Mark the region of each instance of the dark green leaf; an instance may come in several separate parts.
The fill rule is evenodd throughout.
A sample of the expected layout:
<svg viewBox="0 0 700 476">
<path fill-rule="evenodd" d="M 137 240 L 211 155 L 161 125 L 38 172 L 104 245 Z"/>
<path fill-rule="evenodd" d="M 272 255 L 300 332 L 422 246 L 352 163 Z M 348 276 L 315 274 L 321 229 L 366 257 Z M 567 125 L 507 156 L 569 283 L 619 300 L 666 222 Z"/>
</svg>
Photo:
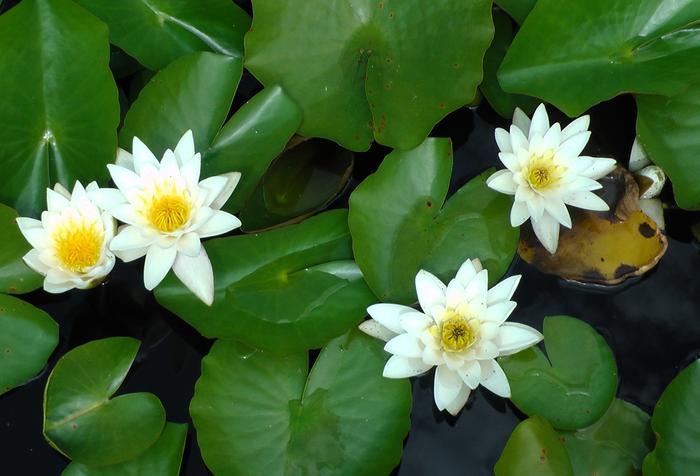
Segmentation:
<svg viewBox="0 0 700 476">
<path fill-rule="evenodd" d="M 70 351 L 59 360 L 48 379 L 44 401 L 44 435 L 52 446 L 71 459 L 89 466 L 106 466 L 129 460 L 139 455 L 156 442 L 163 430 L 165 419 L 164 409 L 157 397 L 149 393 L 132 393 L 109 399 L 118 390 L 135 358 L 139 345 L 137 340 L 125 337 L 113 337 L 87 343 Z"/>
<path fill-rule="evenodd" d="M 179 57 L 195 51 L 211 51 L 224 55 L 243 58 L 243 36 L 250 26 L 250 17 L 230 0 L 80 0 L 76 1 L 108 24 L 110 31 L 110 40 L 147 67 L 154 70 L 161 69 Z"/>
<path fill-rule="evenodd" d="M 203 457 L 209 468 L 217 475 L 294 475 L 298 474 L 369 475 L 388 474 L 399 461 L 402 449 L 402 442 L 408 430 L 411 401 L 410 385 L 407 379 L 394 380 L 381 377 L 386 355 L 379 342 L 355 330 L 329 343 L 320 354 L 307 380 L 308 358 L 307 353 L 297 353 L 282 358 L 232 342 L 217 341 L 208 356 L 203 359 L 202 375 L 197 383 L 190 409 Z"/>
<path fill-rule="evenodd" d="M 15 220 L 18 214 L 12 209 L 0 203 L 0 242 L 3 246 L 0 246 L 0 291 L 15 294 L 21 294 L 29 292 L 42 286 L 42 277 L 27 266 L 21 258 L 32 248 L 20 232 Z"/>
<path fill-rule="evenodd" d="M 532 347 L 512 356 L 502 358 L 500 362 L 511 384 L 512 400 L 519 409 L 528 415 L 539 415 L 544 417 L 557 429 L 573 430 L 590 426 L 602 416 L 614 398 L 617 385 L 617 368 L 612 352 L 603 338 L 589 325 L 583 321 L 567 316 L 545 317 L 543 328 L 546 357 L 538 347 Z"/>
<path fill-rule="evenodd" d="M 214 304 L 209 308 L 195 297 L 171 273 L 156 290 L 156 298 L 164 306 L 184 319 L 205 336 L 235 338 L 276 353 L 286 353 L 320 347 L 332 338 L 342 334 L 366 316 L 366 307 L 377 300 L 367 287 L 357 266 L 352 260 L 352 253 L 346 210 L 334 210 L 309 219 L 300 224 L 254 235 L 242 235 L 206 242 L 206 249 L 214 268 Z"/>
<path fill-rule="evenodd" d="M 0 294 L 0 395 L 15 387 L 21 385 L 41 371 L 57 345 L 59 337 L 58 326 L 49 315 L 31 305 L 13 297 Z"/>
<path fill-rule="evenodd" d="M 494 0 L 494 3 L 507 13 L 521 25 L 527 16 L 534 7 L 537 1 L 538 0 Z"/>
<path fill-rule="evenodd" d="M 300 134 L 332 139 L 348 149 L 359 151 L 368 149 L 373 139 L 385 145 L 407 149 L 419 146 L 437 122 L 450 112 L 472 101 L 482 77 L 482 58 L 493 34 L 490 16 L 491 2 L 487 0 L 460 2 L 449 0 L 368 0 L 329 3 L 325 0 L 302 0 L 291 2 L 272 0 L 254 0 L 254 24 L 246 37 L 246 66 L 265 85 L 281 84 L 305 112 Z"/>
<path fill-rule="evenodd" d="M 450 140 L 431 138 L 412 151 L 394 151 L 385 158 L 377 172 L 363 181 L 351 195 L 349 223 L 352 234 L 354 255 L 370 287 L 383 302 L 411 303 L 416 301 L 414 278 L 419 269 L 426 269 L 444 279 L 450 279 L 466 259 L 479 258 L 490 272 L 490 283 L 495 282 L 507 269 L 511 262 L 517 246 L 518 230 L 511 227 L 509 221 L 510 198 L 486 188 L 485 180 L 489 173 L 480 175 L 461 188 L 443 205 L 448 189 L 452 167 L 452 154 Z"/>
<path fill-rule="evenodd" d="M 37 216 L 45 207 L 46 188 L 58 181 L 70 189 L 78 178 L 85 184 L 93 180 L 104 180 L 107 176 L 106 164 L 114 159 L 116 148 L 116 131 L 119 121 L 118 92 L 109 68 L 109 47 L 105 25 L 69 0 L 25 0 L 0 17 L 0 89 L 4 98 L 0 102 L 0 154 L 4 171 L 0 178 L 0 200 L 14 207 L 23 215 Z"/>
</svg>

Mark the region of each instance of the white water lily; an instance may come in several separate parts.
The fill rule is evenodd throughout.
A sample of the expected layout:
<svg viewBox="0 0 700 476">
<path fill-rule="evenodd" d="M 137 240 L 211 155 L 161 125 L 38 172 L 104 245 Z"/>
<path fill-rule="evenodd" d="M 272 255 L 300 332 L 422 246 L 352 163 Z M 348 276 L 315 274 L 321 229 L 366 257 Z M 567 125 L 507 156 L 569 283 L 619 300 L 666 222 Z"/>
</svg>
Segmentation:
<svg viewBox="0 0 700 476">
<path fill-rule="evenodd" d="M 116 165 L 108 165 L 111 176 L 118 189 L 100 189 L 98 200 L 118 220 L 125 223 L 112 241 L 110 248 L 121 259 L 126 262 L 145 256 L 144 283 L 147 289 L 152 290 L 162 281 L 170 269 L 200 299 L 209 306 L 213 301 L 213 269 L 200 239 L 226 233 L 239 227 L 241 223 L 237 217 L 220 209 L 231 195 L 241 177 L 239 172 L 210 177 L 200 181 L 201 155 L 196 153 L 192 131 L 186 131 L 173 151 L 168 149 L 160 162 L 143 142 L 134 136 L 132 149 L 133 155 L 120 149 Z"/>
<path fill-rule="evenodd" d="M 541 341 L 544 337 L 533 328 L 522 324 L 505 322 L 517 305 L 511 299 L 520 281 L 520 276 L 512 276 L 488 290 L 488 271 L 483 269 L 479 260 L 467 260 L 447 286 L 429 272 L 422 270 L 418 272 L 415 281 L 421 312 L 407 306 L 383 303 L 370 306 L 367 313 L 373 318 L 362 323 L 360 329 L 370 335 L 386 341 L 385 350 L 393 355 L 385 365 L 383 375 L 389 378 L 405 378 L 419 375 L 435 367 L 434 397 L 437 408 L 455 415 L 464 407 L 472 390 L 481 385 L 501 397 L 510 398 L 510 387 L 505 374 L 495 359 L 499 357 L 514 354 Z"/>
<path fill-rule="evenodd" d="M 71 193 L 58 183 L 53 189 L 47 189 L 47 210 L 42 213 L 41 220 L 25 217 L 17 217 L 17 223 L 21 232 L 33 248 L 23 258 L 26 264 L 45 277 L 43 284 L 44 290 L 51 293 L 61 293 L 74 288 L 83 289 L 91 288 L 102 282 L 114 266 L 115 258 L 108 246 L 115 233 L 115 222 L 110 214 L 100 209 L 90 198 L 89 193 L 97 191 L 98 187 L 94 181 L 85 188 L 77 181 Z"/>
<path fill-rule="evenodd" d="M 521 109 L 516 109 L 510 131 L 499 128 L 495 131 L 496 142 L 500 150 L 499 157 L 506 168 L 495 173 L 488 178 L 487 185 L 496 191 L 515 196 L 510 216 L 511 225 L 516 228 L 530 219 L 536 237 L 550 253 L 554 254 L 558 246 L 560 224 L 570 229 L 572 224 L 567 205 L 589 210 L 604 211 L 609 209 L 608 205 L 592 192 L 603 187 L 597 180 L 611 172 L 616 167 L 616 160 L 608 158 L 598 158 L 580 155 L 590 138 L 588 115 L 575 120 L 562 130 L 559 122 L 551 125 L 545 107 L 542 103 L 536 110 L 531 121 Z"/>
</svg>

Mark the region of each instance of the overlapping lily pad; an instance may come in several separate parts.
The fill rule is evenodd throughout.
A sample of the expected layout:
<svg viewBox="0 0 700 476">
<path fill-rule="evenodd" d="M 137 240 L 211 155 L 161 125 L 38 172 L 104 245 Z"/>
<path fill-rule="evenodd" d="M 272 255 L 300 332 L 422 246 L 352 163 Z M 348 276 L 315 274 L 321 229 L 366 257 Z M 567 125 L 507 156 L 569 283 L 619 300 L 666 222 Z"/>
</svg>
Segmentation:
<svg viewBox="0 0 700 476">
<path fill-rule="evenodd" d="M 207 337 L 235 338 L 276 353 L 285 353 L 321 347 L 330 339 L 343 333 L 356 324 L 366 315 L 366 307 L 377 300 L 364 282 L 362 274 L 353 259 L 346 210 L 333 210 L 311 218 L 299 224 L 259 234 L 237 236 L 209 241 L 204 245 L 213 264 L 215 289 L 213 306 L 208 307 L 195 297 L 171 273 L 156 290 L 156 298 L 164 306 L 184 319 Z"/>
<path fill-rule="evenodd" d="M 41 371 L 49 357 L 57 345 L 59 336 L 58 326 L 49 315 L 31 305 L 13 297 L 0 294 L 0 395 L 17 386 L 21 385 Z"/>
<path fill-rule="evenodd" d="M 509 14 L 514 19 L 521 25 L 538 0 L 495 0 L 494 3 Z"/>
<path fill-rule="evenodd" d="M 4 170 L 0 177 L 0 201 L 12 206 L 23 215 L 38 215 L 45 207 L 46 188 L 58 181 L 69 188 L 77 178 L 84 182 L 107 179 L 105 164 L 114 159 L 119 111 L 117 89 L 109 69 L 109 48 L 107 26 L 70 0 L 29 0 L 22 2 L 0 17 L 0 90 L 4 96 L 0 103 L 0 155 Z"/>
<path fill-rule="evenodd" d="M 299 109 L 282 89 L 273 85 L 259 93 L 243 106 L 224 124 L 242 72 L 242 59 L 207 53 L 193 53 L 177 60 L 156 75 L 142 91 L 127 114 L 120 136 L 120 145 L 129 151 L 134 136 L 138 136 L 158 157 L 168 148 L 174 148 L 181 136 L 189 129 L 193 130 L 196 148 L 202 155 L 202 177 L 237 171 L 242 173 L 241 180 L 235 192 L 223 209 L 236 212 L 251 193 L 271 162 L 284 148 L 299 126 L 301 115 Z"/>
<path fill-rule="evenodd" d="M 513 402 L 519 409 L 528 415 L 538 415 L 546 418 L 556 429 L 573 430 L 590 426 L 603 415 L 614 398 L 617 387 L 617 367 L 611 350 L 603 338 L 588 324 L 571 316 L 545 317 L 543 329 L 546 356 L 538 347 L 532 347 L 512 356 L 502 358 L 500 362 L 510 382 Z"/>
<path fill-rule="evenodd" d="M 111 398 L 122 383 L 136 356 L 140 344 L 137 340 L 125 337 L 113 337 L 87 343 L 70 351 L 59 360 L 48 379 L 44 401 L 44 435 L 52 446 L 74 461 L 90 466 L 107 466 L 130 460 L 145 451 L 159 439 L 165 424 L 165 414 L 161 402 L 155 395 L 148 393 L 132 393 Z"/>
<path fill-rule="evenodd" d="M 365 0 L 329 3 L 325 0 L 300 0 L 288 2 L 273 0 L 253 0 L 254 22 L 245 39 L 247 68 L 265 85 L 281 84 L 305 112 L 300 134 L 332 139 L 348 149 L 357 151 L 366 150 L 374 139 L 388 146 L 409 149 L 419 145 L 438 121 L 450 112 L 472 101 L 482 77 L 482 58 L 493 34 L 491 19 L 491 2 L 486 0 L 455 2 L 451 0 Z"/>
<path fill-rule="evenodd" d="M 368 284 L 383 302 L 411 303 L 416 301 L 414 278 L 419 269 L 424 268 L 444 279 L 450 279 L 464 260 L 478 257 L 487 269 L 492 283 L 498 280 L 505 272 L 510 264 L 517 245 L 518 231 L 509 225 L 510 199 L 493 191 L 484 184 L 489 172 L 478 176 L 461 188 L 445 203 L 452 167 L 451 144 L 449 140 L 429 138 L 419 147 L 410 151 L 394 151 L 385 158 L 377 172 L 363 181 L 350 196 L 349 224 L 353 239 L 354 256 Z"/>
<path fill-rule="evenodd" d="M 110 31 L 110 40 L 147 67 L 154 70 L 161 69 L 177 58 L 191 52 L 209 50 L 221 54 L 241 58 L 243 54 L 243 37 L 250 25 L 250 17 L 234 3 L 226 0 L 198 0 L 193 2 L 185 0 L 122 0 L 115 2 L 111 0 L 77 0 L 78 3 L 108 24 Z"/>
<path fill-rule="evenodd" d="M 23 262 L 22 258 L 31 248 L 26 239 L 22 236 L 16 223 L 17 213 L 9 207 L 0 204 L 0 243 L 3 243 L 0 247 L 0 291 L 15 294 L 20 294 L 32 291 L 41 286 L 42 277 L 31 269 Z"/>
<path fill-rule="evenodd" d="M 328 474 L 342 475 L 373 474 L 388 474 L 399 461 L 404 437 L 408 431 L 411 396 L 409 380 L 394 380 L 381 377 L 386 356 L 379 342 L 354 330 L 329 343 L 320 354 L 309 374 L 307 353 L 295 353 L 282 358 L 236 343 L 219 340 L 203 360 L 202 375 L 197 383 L 190 409 L 203 457 L 208 467 L 217 475 Z"/>
</svg>

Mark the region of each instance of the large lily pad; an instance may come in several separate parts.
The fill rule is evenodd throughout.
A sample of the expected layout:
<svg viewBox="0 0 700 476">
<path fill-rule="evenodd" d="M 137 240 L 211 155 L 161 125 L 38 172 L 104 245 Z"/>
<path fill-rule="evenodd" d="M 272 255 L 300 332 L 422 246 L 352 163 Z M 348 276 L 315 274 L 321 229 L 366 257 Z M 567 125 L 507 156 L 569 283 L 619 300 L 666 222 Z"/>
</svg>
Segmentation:
<svg viewBox="0 0 700 476">
<path fill-rule="evenodd" d="M 279 154 L 296 131 L 301 120 L 300 110 L 281 88 L 273 86 L 262 91 L 241 107 L 224 126 L 242 71 L 242 59 L 207 53 L 194 53 L 177 60 L 157 74 L 142 91 L 127 114 L 120 136 L 120 145 L 130 151 L 133 137 L 138 136 L 158 157 L 168 148 L 173 148 L 185 131 L 192 128 L 197 151 L 202 152 L 202 177 L 235 171 L 243 173 L 235 193 L 223 208 L 230 211 L 237 211 L 245 201 L 273 160 Z"/>
<path fill-rule="evenodd" d="M 566 450 L 559 436 L 545 419 L 539 416 L 533 416 L 522 422 L 517 426 L 509 438 L 503 451 L 494 468 L 495 476 L 574 476 L 574 472 Z"/>
<path fill-rule="evenodd" d="M 84 182 L 106 179 L 107 171 L 105 165 L 114 158 L 116 147 L 116 129 L 119 122 L 119 109 L 117 89 L 109 68 L 109 46 L 106 25 L 69 0 L 28 0 L 22 2 L 0 17 L 0 90 L 4 96 L 0 103 L 0 154 L 4 170 L 0 177 L 0 201 L 12 206 L 23 215 L 38 215 L 45 207 L 46 188 L 57 182 L 71 188 L 76 178 Z"/>
<path fill-rule="evenodd" d="M 3 243 L 0 247 L 0 291 L 15 294 L 27 293 L 41 287 L 42 277 L 25 264 L 22 258 L 31 248 L 26 239 L 22 236 L 16 223 L 17 213 L 10 207 L 0 204 L 0 243 Z"/>
<path fill-rule="evenodd" d="M 299 224 L 255 235 L 242 235 L 206 242 L 206 249 L 213 264 L 215 288 L 213 305 L 208 307 L 190 293 L 171 273 L 156 290 L 156 298 L 164 306 L 184 319 L 207 337 L 226 337 L 239 339 L 252 345 L 280 353 L 285 353 L 321 347 L 330 339 L 343 333 L 356 324 L 366 315 L 366 307 L 377 300 L 363 281 L 362 274 L 353 260 L 346 210 L 334 210 L 309 219 Z"/>
<path fill-rule="evenodd" d="M 123 381 L 136 356 L 140 344 L 137 340 L 125 337 L 114 337 L 90 342 L 71 350 L 59 360 L 48 379 L 44 400 L 44 435 L 52 446 L 71 459 L 89 466 L 106 466 L 129 460 L 142 453 L 158 440 L 165 424 L 165 414 L 161 402 L 155 395 L 148 393 L 132 393 L 111 398 Z"/>
<path fill-rule="evenodd" d="M 332 139 L 348 149 L 359 151 L 368 149 L 373 139 L 388 146 L 409 149 L 419 145 L 438 121 L 450 112 L 472 101 L 482 77 L 482 58 L 493 34 L 490 17 L 491 2 L 487 0 L 454 1 L 450 0 L 362 0 L 351 2 L 328 2 L 324 0 L 301 0 L 282 2 L 275 0 L 254 0 L 253 26 L 245 38 L 247 68 L 265 85 L 281 84 L 305 112 L 300 134 Z"/>
<path fill-rule="evenodd" d="M 700 408 L 697 403 L 700 396 L 700 361 L 696 360 L 680 373 L 669 385 L 664 391 L 656 406 L 652 417 L 651 424 L 657 438 L 655 449 L 644 459 L 643 472 L 645 476 L 685 476 L 690 474 L 700 467 Z"/>
<path fill-rule="evenodd" d="M 119 464 L 102 467 L 93 467 L 73 462 L 63 471 L 62 476 L 179 476 L 181 463 L 187 435 L 187 424 L 167 423 L 158 440 L 142 454 L 131 460 Z"/>
<path fill-rule="evenodd" d="M 510 264 L 517 245 L 518 230 L 509 226 L 510 199 L 491 190 L 484 184 L 489 172 L 476 177 L 460 189 L 445 203 L 452 167 L 451 143 L 448 139 L 431 139 L 412 151 L 394 151 L 385 158 L 377 172 L 366 179 L 355 189 L 350 198 L 349 224 L 353 239 L 354 256 L 368 284 L 382 301 L 402 303 L 416 302 L 414 279 L 418 269 L 424 268 L 444 279 L 450 279 L 464 260 L 478 257 L 487 269 L 492 283 L 502 276 Z"/>
<path fill-rule="evenodd" d="M 104 21 L 109 26 L 110 40 L 148 68 L 155 70 L 161 69 L 177 58 L 191 52 L 209 50 L 221 54 L 241 58 L 243 54 L 243 37 L 250 25 L 250 17 L 233 2 L 225 0 L 121 0 L 116 2 L 111 0 L 77 0 L 78 3 Z"/>
<path fill-rule="evenodd" d="M 381 377 L 386 356 L 379 342 L 354 330 L 330 342 L 322 351 L 308 376 L 308 354 L 299 352 L 282 358 L 236 343 L 219 340 L 203 360 L 201 377 L 198 381 L 190 408 L 203 458 L 210 469 L 219 476 L 316 474 L 353 475 L 388 474 L 399 461 L 404 437 L 408 431 L 411 396 L 409 380 L 394 380 Z"/>
<path fill-rule="evenodd" d="M 49 315 L 33 306 L 18 299 L 10 296 L 0 294 L 0 395 L 17 386 L 21 385 L 41 371 L 57 345 L 59 337 L 58 326 Z"/>
<path fill-rule="evenodd" d="M 671 95 L 681 91 L 698 78 L 697 65 L 700 61 L 700 32 L 695 25 L 700 19 L 700 2 L 668 0 L 539 0 L 523 24 L 504 60 L 499 75 L 501 84 L 506 91 L 539 97 L 553 104 L 571 116 L 579 115 L 593 105 L 625 92 Z"/>
<path fill-rule="evenodd" d="M 532 347 L 512 356 L 502 358 L 500 362 L 510 382 L 513 403 L 527 415 L 539 415 L 544 417 L 557 429 L 574 430 L 590 426 L 603 415 L 614 398 L 617 385 L 617 367 L 611 350 L 603 338 L 589 325 L 583 321 L 567 316 L 545 317 L 543 328 L 546 356 L 538 347 Z"/>
</svg>

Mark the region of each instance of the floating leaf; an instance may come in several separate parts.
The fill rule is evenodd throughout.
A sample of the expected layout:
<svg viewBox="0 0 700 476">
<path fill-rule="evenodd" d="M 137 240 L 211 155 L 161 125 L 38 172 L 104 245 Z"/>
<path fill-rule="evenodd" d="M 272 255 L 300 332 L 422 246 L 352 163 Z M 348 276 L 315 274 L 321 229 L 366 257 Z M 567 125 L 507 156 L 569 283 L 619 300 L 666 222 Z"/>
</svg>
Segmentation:
<svg viewBox="0 0 700 476">
<path fill-rule="evenodd" d="M 518 24 L 522 24 L 527 16 L 536 4 L 537 0 L 494 0 L 494 3 L 516 20 Z"/>
<path fill-rule="evenodd" d="M 366 314 L 366 307 L 375 302 L 376 298 L 367 287 L 357 266 L 353 260 L 346 210 L 333 210 L 311 218 L 299 224 L 255 235 L 242 235 L 206 242 L 206 249 L 214 268 L 215 296 L 213 305 L 208 307 L 195 297 L 171 273 L 155 291 L 158 302 L 181 317 L 207 337 L 230 337 L 278 353 L 286 353 L 320 347 L 332 338 L 345 332 L 360 321 Z"/>
<path fill-rule="evenodd" d="M 111 0 L 76 0 L 79 4 L 104 21 L 109 26 L 110 40 L 148 68 L 155 70 L 161 69 L 179 57 L 191 52 L 210 50 L 219 54 L 242 58 L 243 54 L 243 36 L 250 26 L 250 17 L 234 3 L 227 0 L 198 0 L 194 2 L 186 0 L 121 0 L 116 2 Z"/>
<path fill-rule="evenodd" d="M 651 421 L 651 425 L 657 437 L 655 449 L 644 459 L 643 470 L 644 476 L 687 476 L 700 467 L 700 408 L 697 404 L 700 393 L 700 361 L 696 360 L 680 373 L 669 385 L 664 391 L 655 408 Z"/>
<path fill-rule="evenodd" d="M 2 245 L 0 249 L 0 291 L 15 294 L 27 293 L 41 287 L 42 277 L 27 266 L 21 258 L 32 248 L 22 235 L 16 223 L 17 213 L 12 209 L 0 203 L 0 241 Z"/>
<path fill-rule="evenodd" d="M 202 177 L 237 171 L 242 172 L 241 180 L 235 192 L 223 209 L 236 212 L 251 193 L 273 159 L 278 156 L 297 129 L 301 120 L 300 110 L 281 88 L 275 86 L 262 91 L 241 107 L 223 127 L 242 72 L 242 60 L 209 53 L 194 53 L 176 61 L 157 74 L 141 92 L 129 111 L 120 134 L 120 145 L 130 151 L 133 137 L 138 135 L 158 157 L 168 148 L 174 148 L 181 136 L 189 129 L 193 130 L 196 148 L 202 155 Z"/>
<path fill-rule="evenodd" d="M 485 182 L 489 172 L 476 177 L 460 189 L 445 203 L 452 167 L 452 154 L 450 140 L 431 138 L 412 151 L 394 151 L 385 158 L 377 172 L 366 179 L 356 188 L 350 198 L 349 224 L 353 239 L 353 249 L 356 260 L 369 286 L 382 301 L 402 303 L 416 302 L 414 279 L 418 270 L 423 268 L 445 279 L 452 277 L 462 262 L 470 258 L 479 258 L 488 270 L 492 284 L 508 269 L 517 244 L 518 231 L 509 225 L 510 199 L 486 187 Z"/>
<path fill-rule="evenodd" d="M 280 357 L 233 342 L 218 340 L 202 363 L 202 375 L 198 381 L 190 408 L 203 458 L 210 469 L 217 475 L 326 474 L 350 475 L 365 474 L 388 474 L 399 461 L 402 450 L 402 442 L 408 431 L 411 400 L 410 384 L 407 379 L 393 380 L 382 377 L 382 369 L 387 358 L 379 342 L 355 330 L 330 342 L 320 354 L 308 376 L 308 354 L 300 353 Z"/>
<path fill-rule="evenodd" d="M 576 475 L 607 475 L 632 476 L 640 474 L 643 460 L 653 446 L 653 437 L 649 423 L 649 415 L 634 405 L 616 398 L 601 419 L 589 427 L 573 432 L 560 432 Z"/>
<path fill-rule="evenodd" d="M 544 416 L 555 428 L 569 430 L 588 427 L 598 420 L 606 411 L 615 395 L 617 384 L 617 368 L 612 352 L 603 338 L 588 324 L 571 316 L 545 317 L 543 326 L 544 340 L 547 356 L 537 347 L 532 347 L 514 355 L 502 358 L 500 362 L 510 382 L 513 402 L 524 414 Z"/>
<path fill-rule="evenodd" d="M 71 459 L 89 466 L 106 466 L 129 460 L 139 455 L 156 442 L 163 430 L 165 419 L 164 407 L 155 395 L 148 393 L 133 393 L 110 398 L 118 390 L 135 358 L 140 344 L 137 340 L 125 337 L 113 337 L 87 343 L 70 351 L 59 360 L 48 379 L 44 401 L 44 435 L 52 446 Z"/>
<path fill-rule="evenodd" d="M 571 116 L 579 115 L 592 106 L 624 92 L 670 95 L 683 91 L 690 82 L 698 78 L 697 66 L 700 61 L 700 32 L 695 25 L 700 19 L 700 2 L 667 0 L 539 0 L 516 36 L 499 72 L 500 83 L 506 91 L 538 97 L 553 104 Z"/>
<path fill-rule="evenodd" d="M 244 232 L 259 231 L 297 222 L 326 207 L 345 187 L 352 171 L 353 163 L 353 154 L 331 142 L 322 140 L 308 140 L 295 145 L 287 150 L 276 159 L 261 181 L 240 213 Z"/>
<path fill-rule="evenodd" d="M 142 454 L 131 460 L 111 466 L 101 467 L 92 467 L 73 462 L 63 471 L 62 476 L 179 476 L 180 468 L 187 435 L 187 424 L 167 423 L 158 440 Z"/>
<path fill-rule="evenodd" d="M 565 448 L 560 439 L 547 420 L 539 416 L 532 416 L 518 425 L 510 436 L 502 453 L 494 468 L 495 476 L 575 476 Z"/>
<path fill-rule="evenodd" d="M 348 149 L 358 151 L 368 149 L 373 139 L 388 146 L 409 149 L 420 145 L 437 122 L 449 113 L 472 101 L 482 77 L 482 57 L 492 38 L 491 1 L 471 0 L 467 2 L 404 0 L 366 0 L 330 4 L 325 0 L 282 2 L 275 0 L 253 0 L 254 15 L 252 28 L 246 36 L 246 67 L 265 85 L 281 84 L 305 112 L 300 134 L 332 139 Z"/>
<path fill-rule="evenodd" d="M 108 174 L 105 164 L 114 159 L 116 147 L 116 129 L 119 122 L 119 109 L 117 89 L 108 66 L 109 48 L 106 25 L 69 0 L 25 0 L 0 17 L 0 89 L 4 97 L 0 104 L 0 153 L 4 172 L 0 177 L 0 200 L 14 207 L 23 215 L 37 216 L 45 207 L 46 188 L 58 181 L 70 189 L 77 178 L 85 183 L 94 180 L 105 180 Z"/>
<path fill-rule="evenodd" d="M 49 357 L 57 346 L 59 337 L 58 326 L 49 315 L 37 308 L 16 298 L 0 294 L 0 395 L 15 387 L 21 385 L 41 371 Z"/>
</svg>

